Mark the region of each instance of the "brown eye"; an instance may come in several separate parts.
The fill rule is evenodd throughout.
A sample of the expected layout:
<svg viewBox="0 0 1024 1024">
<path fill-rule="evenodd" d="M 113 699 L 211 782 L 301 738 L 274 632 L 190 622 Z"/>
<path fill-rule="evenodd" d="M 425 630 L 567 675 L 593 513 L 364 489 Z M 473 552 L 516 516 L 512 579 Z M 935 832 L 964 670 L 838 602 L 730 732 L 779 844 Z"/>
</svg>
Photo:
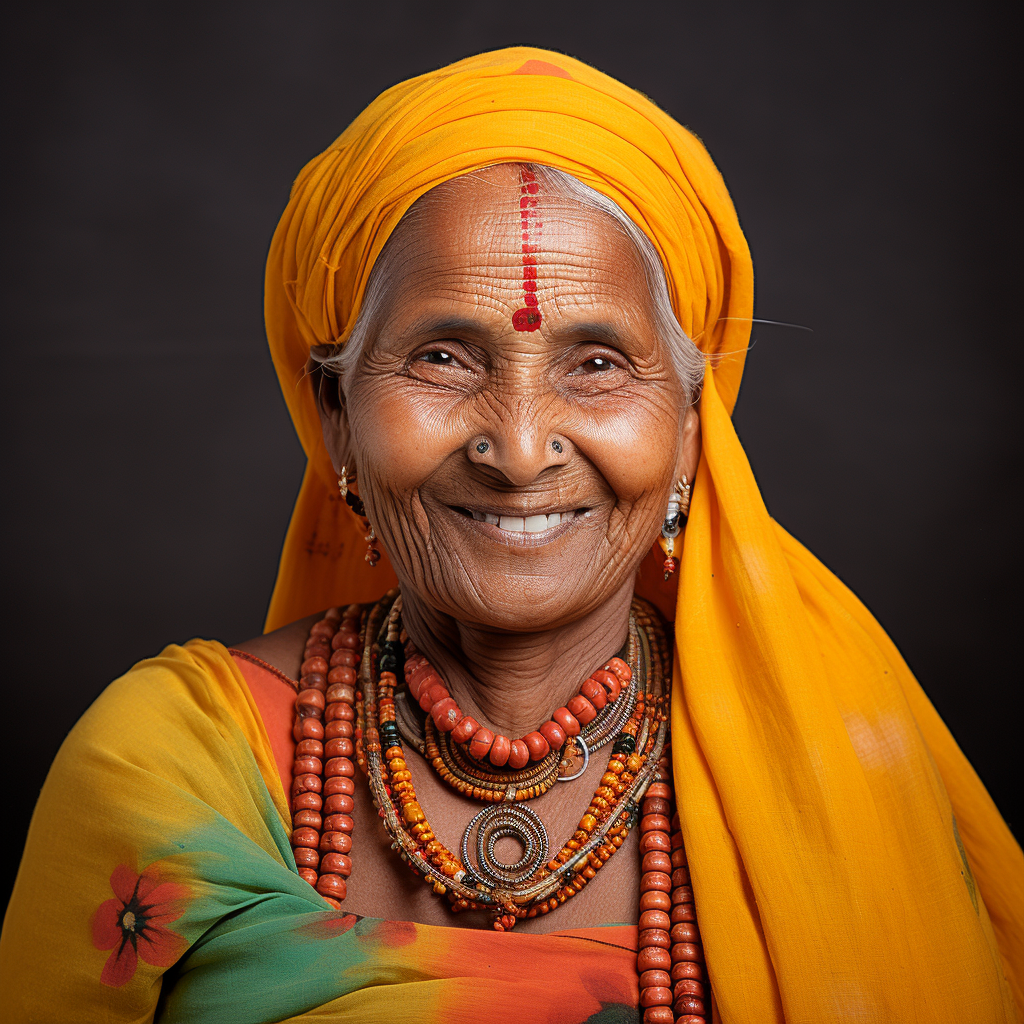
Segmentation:
<svg viewBox="0 0 1024 1024">
<path fill-rule="evenodd" d="M 592 374 L 606 372 L 614 368 L 614 363 L 610 360 L 604 357 L 597 356 L 585 361 L 573 372 L 579 374 Z"/>
<path fill-rule="evenodd" d="M 444 366 L 452 366 L 456 365 L 456 359 L 449 353 L 442 350 L 435 350 L 426 353 L 420 357 L 421 360 L 430 364 Z"/>
</svg>

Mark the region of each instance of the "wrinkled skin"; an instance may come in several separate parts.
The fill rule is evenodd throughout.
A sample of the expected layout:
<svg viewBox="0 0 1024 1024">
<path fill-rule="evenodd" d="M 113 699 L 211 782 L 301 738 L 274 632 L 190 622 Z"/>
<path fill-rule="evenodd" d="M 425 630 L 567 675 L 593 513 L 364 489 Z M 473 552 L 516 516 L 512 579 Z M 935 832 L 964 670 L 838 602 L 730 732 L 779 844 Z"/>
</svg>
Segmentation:
<svg viewBox="0 0 1024 1024">
<path fill-rule="evenodd" d="M 659 533 L 672 483 L 684 473 L 692 480 L 699 455 L 699 430 L 656 329 L 642 264 L 634 246 L 611 217 L 541 191 L 537 294 L 544 322 L 533 332 L 515 330 L 511 316 L 524 304 L 518 170 L 504 165 L 435 188 L 391 240 L 398 269 L 359 364 L 343 385 L 335 378 L 316 379 L 326 444 L 336 469 L 357 467 L 359 494 L 402 583 L 405 627 L 442 674 L 464 712 L 514 737 L 535 728 L 623 643 L 636 570 Z M 575 512 L 577 517 L 541 535 L 512 534 L 472 518 L 470 512 L 512 516 Z"/>
</svg>

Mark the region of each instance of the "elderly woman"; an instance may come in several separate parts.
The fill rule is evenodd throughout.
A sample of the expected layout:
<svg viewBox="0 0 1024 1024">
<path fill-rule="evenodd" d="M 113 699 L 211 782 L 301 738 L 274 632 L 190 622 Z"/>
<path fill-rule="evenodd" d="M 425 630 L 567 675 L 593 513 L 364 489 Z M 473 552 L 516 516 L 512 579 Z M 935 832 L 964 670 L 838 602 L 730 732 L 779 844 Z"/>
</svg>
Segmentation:
<svg viewBox="0 0 1024 1024">
<path fill-rule="evenodd" d="M 283 390 L 309 458 L 263 637 L 233 648 L 198 640 L 138 665 L 106 691 L 67 739 L 42 791 L 0 948 L 5 1020 L 440 1021 L 1009 1021 L 1021 1019 L 1021 854 L 987 794 L 886 635 L 852 593 L 769 518 L 730 420 L 752 318 L 751 260 L 723 183 L 699 142 L 642 96 L 563 55 L 514 48 L 478 56 L 391 88 L 300 174 L 270 250 L 266 295 L 267 330 Z"/>
</svg>

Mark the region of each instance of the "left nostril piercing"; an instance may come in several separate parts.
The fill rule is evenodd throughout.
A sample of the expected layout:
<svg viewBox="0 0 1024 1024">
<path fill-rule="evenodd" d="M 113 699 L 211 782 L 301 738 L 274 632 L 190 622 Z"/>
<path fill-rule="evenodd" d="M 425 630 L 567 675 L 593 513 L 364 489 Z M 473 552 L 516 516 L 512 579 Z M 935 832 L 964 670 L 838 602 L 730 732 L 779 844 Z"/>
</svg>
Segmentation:
<svg viewBox="0 0 1024 1024">
<path fill-rule="evenodd" d="M 490 445 L 487 441 L 481 441 L 476 445 L 476 449 L 478 453 L 482 454 L 486 453 L 489 449 Z"/>
<path fill-rule="evenodd" d="M 555 440 L 550 443 L 555 452 L 559 454 L 563 452 L 563 447 L 560 441 Z"/>
</svg>

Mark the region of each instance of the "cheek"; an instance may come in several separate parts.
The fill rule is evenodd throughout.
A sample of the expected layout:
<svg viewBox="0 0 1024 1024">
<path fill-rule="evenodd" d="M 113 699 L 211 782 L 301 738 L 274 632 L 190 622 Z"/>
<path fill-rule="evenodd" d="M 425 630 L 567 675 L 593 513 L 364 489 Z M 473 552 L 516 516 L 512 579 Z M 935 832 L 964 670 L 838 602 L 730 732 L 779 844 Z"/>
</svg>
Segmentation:
<svg viewBox="0 0 1024 1024">
<path fill-rule="evenodd" d="M 680 425 L 680 413 L 671 396 L 645 394 L 612 404 L 605 401 L 600 411 L 588 414 L 576 442 L 582 453 L 601 474 L 621 505 L 637 506 L 637 510 L 659 503 L 663 493 L 670 484 L 678 456 Z"/>
<path fill-rule="evenodd" d="M 450 454 L 464 443 L 465 428 L 457 416 L 447 409 L 442 411 L 415 387 L 406 387 L 392 379 L 385 384 L 371 384 L 360 392 L 350 409 L 350 421 L 357 464 L 365 472 L 387 482 L 388 491 L 398 494 L 412 490 L 422 484 Z"/>
</svg>

